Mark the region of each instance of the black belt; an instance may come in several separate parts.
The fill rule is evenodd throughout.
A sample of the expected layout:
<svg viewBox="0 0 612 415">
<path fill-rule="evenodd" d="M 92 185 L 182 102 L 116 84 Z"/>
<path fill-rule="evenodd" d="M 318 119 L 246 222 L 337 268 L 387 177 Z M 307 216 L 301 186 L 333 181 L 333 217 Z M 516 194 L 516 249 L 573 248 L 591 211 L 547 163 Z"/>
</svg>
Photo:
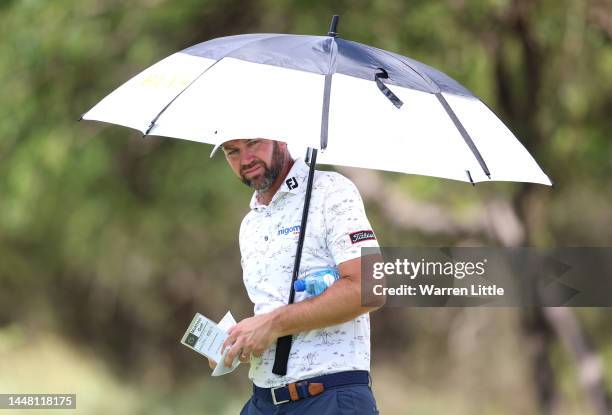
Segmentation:
<svg viewBox="0 0 612 415">
<path fill-rule="evenodd" d="M 259 398 L 278 405 L 286 402 L 295 401 L 312 396 L 315 396 L 330 388 L 352 385 L 370 385 L 370 376 L 368 371 L 362 370 L 357 370 L 353 371 L 345 371 L 309 378 L 285 385 L 271 388 L 263 388 L 253 385 L 253 394 Z"/>
</svg>

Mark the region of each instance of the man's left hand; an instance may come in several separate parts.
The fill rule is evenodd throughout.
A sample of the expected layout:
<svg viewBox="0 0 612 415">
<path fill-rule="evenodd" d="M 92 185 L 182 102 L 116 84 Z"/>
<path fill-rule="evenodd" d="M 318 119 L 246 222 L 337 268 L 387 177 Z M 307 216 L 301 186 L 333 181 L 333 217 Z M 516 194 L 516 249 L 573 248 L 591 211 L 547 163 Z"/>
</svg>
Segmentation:
<svg viewBox="0 0 612 415">
<path fill-rule="evenodd" d="M 274 322 L 274 312 L 271 312 L 244 319 L 231 328 L 228 332 L 229 336 L 225 341 L 222 347 L 222 352 L 227 347 L 231 347 L 225 358 L 225 364 L 228 368 L 236 356 L 240 356 L 240 360 L 244 362 L 250 359 L 251 354 L 255 356 L 260 357 L 267 348 L 279 337 L 280 333 L 276 330 Z"/>
</svg>

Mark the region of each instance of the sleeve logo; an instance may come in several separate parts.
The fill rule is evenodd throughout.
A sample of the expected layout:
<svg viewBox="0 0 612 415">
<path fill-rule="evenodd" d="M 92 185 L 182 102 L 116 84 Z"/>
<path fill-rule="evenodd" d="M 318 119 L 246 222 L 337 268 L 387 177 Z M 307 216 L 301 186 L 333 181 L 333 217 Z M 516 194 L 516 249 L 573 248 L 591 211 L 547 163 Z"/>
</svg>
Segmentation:
<svg viewBox="0 0 612 415">
<path fill-rule="evenodd" d="M 354 244 L 362 241 L 369 240 L 376 240 L 375 233 L 371 230 L 362 230 L 360 231 L 354 232 L 349 234 L 350 239 L 353 245 Z"/>
</svg>

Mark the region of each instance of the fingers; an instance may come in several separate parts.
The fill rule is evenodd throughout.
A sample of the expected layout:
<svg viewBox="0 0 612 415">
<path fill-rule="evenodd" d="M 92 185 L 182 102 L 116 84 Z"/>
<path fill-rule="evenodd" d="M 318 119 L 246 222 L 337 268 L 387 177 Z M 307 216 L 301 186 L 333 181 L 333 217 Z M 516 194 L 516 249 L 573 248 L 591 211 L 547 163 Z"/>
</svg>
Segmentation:
<svg viewBox="0 0 612 415">
<path fill-rule="evenodd" d="M 237 357 L 241 362 L 245 363 L 250 361 L 252 356 L 261 357 L 266 348 L 269 347 L 269 340 L 267 340 L 270 336 L 265 329 L 262 331 L 256 323 L 264 317 L 259 316 L 246 319 L 235 325 L 228 330 L 228 336 L 224 342 L 221 349 L 224 354 L 224 365 L 230 367 L 232 363 Z"/>
<path fill-rule="evenodd" d="M 224 362 L 224 363 L 226 367 L 230 367 L 235 358 L 242 352 L 244 340 L 242 339 L 238 339 L 231 347 L 225 357 Z"/>
<path fill-rule="evenodd" d="M 217 364 L 214 360 L 210 359 L 208 359 L 208 362 L 211 369 L 215 369 L 215 368 Z"/>
<path fill-rule="evenodd" d="M 237 324 L 234 325 L 227 330 L 227 332 L 230 336 L 231 335 L 233 330 L 237 327 Z"/>
<path fill-rule="evenodd" d="M 221 351 L 223 353 L 227 347 L 232 347 L 236 342 L 238 335 L 237 331 L 233 333 L 230 333 L 229 337 L 225 340 L 222 346 Z"/>
</svg>

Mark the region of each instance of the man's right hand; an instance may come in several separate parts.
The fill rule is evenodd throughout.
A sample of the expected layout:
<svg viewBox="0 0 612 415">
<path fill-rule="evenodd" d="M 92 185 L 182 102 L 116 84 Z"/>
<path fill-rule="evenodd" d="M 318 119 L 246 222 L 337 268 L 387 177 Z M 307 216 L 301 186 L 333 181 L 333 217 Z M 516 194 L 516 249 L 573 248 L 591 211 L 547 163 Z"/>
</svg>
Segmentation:
<svg viewBox="0 0 612 415">
<path fill-rule="evenodd" d="M 217 365 L 217 362 L 207 357 L 210 368 L 214 370 Z M 246 357 L 240 356 L 239 358 L 240 362 L 245 363 L 249 363 L 250 361 L 250 356 Z"/>
</svg>

